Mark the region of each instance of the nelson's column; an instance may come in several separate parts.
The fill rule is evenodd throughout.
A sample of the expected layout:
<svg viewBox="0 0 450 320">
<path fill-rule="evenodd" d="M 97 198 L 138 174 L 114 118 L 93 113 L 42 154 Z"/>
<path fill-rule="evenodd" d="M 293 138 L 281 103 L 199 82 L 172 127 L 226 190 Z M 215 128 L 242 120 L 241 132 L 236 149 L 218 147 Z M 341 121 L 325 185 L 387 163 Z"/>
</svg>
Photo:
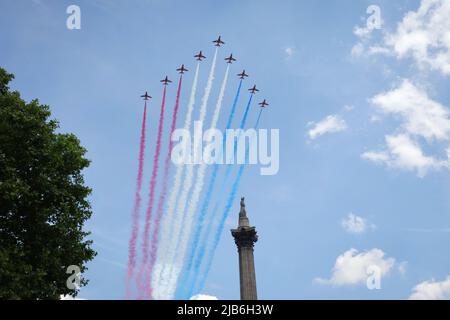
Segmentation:
<svg viewBox="0 0 450 320">
<path fill-rule="evenodd" d="M 244 198 L 241 198 L 240 207 L 238 229 L 232 229 L 231 232 L 237 246 L 239 255 L 240 288 L 240 294 L 241 300 L 257 300 L 256 277 L 255 273 L 254 256 L 253 252 L 254 244 L 258 239 L 257 233 L 255 227 L 250 227 L 249 220 L 246 213 L 245 207 Z"/>
</svg>

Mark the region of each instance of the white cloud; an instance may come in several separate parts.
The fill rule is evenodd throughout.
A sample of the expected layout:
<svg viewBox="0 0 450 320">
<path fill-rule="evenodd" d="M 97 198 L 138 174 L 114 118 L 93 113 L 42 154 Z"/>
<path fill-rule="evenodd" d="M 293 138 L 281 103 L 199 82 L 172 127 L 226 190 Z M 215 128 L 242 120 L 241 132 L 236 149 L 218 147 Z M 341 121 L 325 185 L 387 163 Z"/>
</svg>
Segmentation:
<svg viewBox="0 0 450 320">
<path fill-rule="evenodd" d="M 386 146 L 378 151 L 370 150 L 361 155 L 364 159 L 394 168 L 415 171 L 420 176 L 424 176 L 431 170 L 437 170 L 443 168 L 450 168 L 449 148 L 450 134 L 450 112 L 445 106 L 429 97 L 425 90 L 420 89 L 409 80 L 405 80 L 395 89 L 377 95 L 369 100 L 375 108 L 381 114 L 393 115 L 402 121 L 397 131 L 385 136 Z M 445 75 L 450 75 L 450 1 L 444 0 L 421 0 L 419 8 L 406 14 L 393 32 L 385 32 L 384 37 L 378 45 L 369 43 L 371 33 L 363 28 L 355 28 L 353 33 L 359 37 L 361 42 L 354 46 L 352 50 L 352 55 L 370 55 L 379 54 L 395 56 L 399 59 L 412 58 L 420 68 L 428 68 L 439 71 Z M 444 159 L 440 156 L 423 152 L 427 143 L 434 150 L 441 148 L 439 154 L 446 154 Z M 379 117 L 372 117 L 374 121 Z"/>
<path fill-rule="evenodd" d="M 218 300 L 218 298 L 217 297 L 203 294 L 197 294 L 190 298 L 190 300 Z"/>
<path fill-rule="evenodd" d="M 341 220 L 341 225 L 347 233 L 360 234 L 366 232 L 369 228 L 373 229 L 376 227 L 372 224 L 369 224 L 367 220 L 363 218 L 352 213 L 349 213 L 346 217 Z"/>
<path fill-rule="evenodd" d="M 450 300 L 450 275 L 444 280 L 440 282 L 432 280 L 431 281 L 427 281 L 420 283 L 413 288 L 413 291 L 409 299 L 414 300 Z"/>
<path fill-rule="evenodd" d="M 428 65 L 431 69 L 438 70 L 444 74 L 450 75 L 450 2 L 447 0 L 422 0 L 419 9 L 415 11 L 408 12 L 399 24 L 395 33 L 387 36 L 386 42 L 394 51 L 398 58 L 403 58 L 408 56 L 412 56 L 420 66 Z"/>
<path fill-rule="evenodd" d="M 354 27 L 353 32 L 357 37 L 361 38 L 365 38 L 369 37 L 372 32 L 375 29 L 368 26 L 364 27 L 355 26 L 357 27 Z"/>
<path fill-rule="evenodd" d="M 324 119 L 316 123 L 312 122 L 309 124 L 314 126 L 308 132 L 310 139 L 315 139 L 318 137 L 328 133 L 334 133 L 346 130 L 347 129 L 347 125 L 344 119 L 343 119 L 338 115 L 329 115 Z"/>
<path fill-rule="evenodd" d="M 430 156 L 424 155 L 422 150 L 417 142 L 413 141 L 407 134 L 400 134 L 398 135 L 387 135 L 386 137 L 387 150 L 377 152 L 371 151 L 362 154 L 362 158 L 379 164 L 384 164 L 392 168 L 405 170 L 408 171 L 416 171 L 419 177 L 424 177 L 430 169 L 438 169 L 446 165 L 446 161 L 440 161 Z"/>
<path fill-rule="evenodd" d="M 422 0 L 420 6 L 417 11 L 411 11 L 406 14 L 398 25 L 394 32 L 385 34 L 382 44 L 369 48 L 367 54 L 384 54 L 393 55 L 400 59 L 412 57 L 420 68 L 428 67 L 432 70 L 436 70 L 445 75 L 450 75 L 450 1 L 446 0 Z M 354 28 L 354 34 L 363 39 L 367 39 L 371 31 L 364 28 Z M 360 49 L 359 56 L 364 52 Z"/>
<path fill-rule="evenodd" d="M 314 280 L 318 283 L 336 286 L 357 285 L 366 283 L 368 276 L 367 272 L 369 267 L 375 266 L 379 268 L 381 277 L 385 276 L 389 273 L 396 263 L 395 258 L 385 258 L 385 253 L 381 250 L 375 248 L 369 251 L 358 253 L 357 249 L 351 249 L 345 252 L 337 258 L 334 266 L 332 270 L 332 274 L 329 279 L 317 278 Z"/>
<path fill-rule="evenodd" d="M 449 117 L 450 113 L 446 107 L 428 97 L 426 92 L 418 88 L 408 80 L 403 80 L 401 84 L 393 90 L 376 95 L 370 101 L 377 111 L 383 114 L 396 116 L 401 122 L 399 129 L 397 133 L 385 136 L 386 145 L 383 151 L 369 151 L 362 154 L 362 158 L 379 164 L 383 164 L 393 168 L 417 172 L 418 176 L 423 177 L 431 170 L 438 170 L 442 168 L 449 168 L 448 146 L 446 151 L 447 159 L 439 159 L 432 155 L 426 155 L 420 143 L 420 138 L 424 138 L 426 142 L 440 141 L 448 145 L 450 138 L 450 121 Z"/>
<path fill-rule="evenodd" d="M 415 135 L 421 136 L 427 139 L 446 140 L 450 138 L 450 125 L 449 112 L 446 107 L 435 101 L 429 98 L 426 92 L 418 88 L 408 80 L 405 79 L 398 88 L 375 96 L 370 101 L 376 109 L 386 114 L 398 115 L 402 118 L 406 132 Z"/>
<path fill-rule="evenodd" d="M 370 28 L 355 27 L 353 33 L 363 41 L 359 43 L 352 48 L 352 56 L 360 56 L 366 53 L 369 55 L 379 54 L 396 56 L 399 59 L 412 58 L 419 67 L 423 69 L 426 68 L 439 71 L 444 75 L 450 75 L 450 1 L 446 0 L 421 0 L 420 6 L 417 10 L 406 13 L 393 32 L 385 32 L 383 40 L 378 44 L 371 46 L 369 43 L 371 32 Z M 367 51 L 364 47 L 368 47 Z"/>
</svg>

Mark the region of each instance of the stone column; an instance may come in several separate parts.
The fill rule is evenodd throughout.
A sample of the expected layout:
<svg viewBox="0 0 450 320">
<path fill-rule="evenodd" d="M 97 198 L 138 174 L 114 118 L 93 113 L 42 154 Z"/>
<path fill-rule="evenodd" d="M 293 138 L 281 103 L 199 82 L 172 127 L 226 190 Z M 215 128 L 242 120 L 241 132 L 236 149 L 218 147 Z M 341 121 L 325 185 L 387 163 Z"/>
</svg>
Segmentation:
<svg viewBox="0 0 450 320">
<path fill-rule="evenodd" d="M 239 223 L 237 229 L 232 229 L 231 232 L 237 246 L 239 255 L 240 286 L 240 292 L 241 300 L 257 300 L 256 278 L 254 260 L 254 244 L 258 239 L 257 233 L 255 227 L 250 227 L 248 218 L 246 214 L 244 198 L 241 198 L 241 209 L 239 215 Z"/>
</svg>

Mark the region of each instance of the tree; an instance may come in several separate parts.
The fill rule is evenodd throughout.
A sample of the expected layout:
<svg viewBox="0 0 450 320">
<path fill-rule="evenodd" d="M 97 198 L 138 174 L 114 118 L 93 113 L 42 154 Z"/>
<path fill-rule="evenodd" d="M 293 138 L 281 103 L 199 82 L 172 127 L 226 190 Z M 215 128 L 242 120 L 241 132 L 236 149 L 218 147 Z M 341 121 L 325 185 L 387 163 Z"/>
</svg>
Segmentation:
<svg viewBox="0 0 450 320">
<path fill-rule="evenodd" d="M 85 158 L 86 152 L 75 135 L 56 133 L 58 122 L 50 118 L 51 114 L 48 106 L 39 104 L 38 99 L 26 104 L 17 91 L 11 92 L 7 84 L 15 77 L 0 67 L 0 299 L 59 299 L 60 295 L 65 294 L 76 296 L 78 289 L 69 289 L 66 283 L 70 274 L 66 273 L 68 266 L 75 265 L 79 267 L 82 273 L 86 270 L 85 264 L 97 254 L 91 247 L 92 241 L 85 239 L 90 233 L 83 230 L 83 225 L 92 213 L 88 199 L 91 189 L 85 186 L 82 171 L 89 166 L 90 161 Z M 81 279 L 81 286 L 87 285 L 87 280 Z"/>
</svg>

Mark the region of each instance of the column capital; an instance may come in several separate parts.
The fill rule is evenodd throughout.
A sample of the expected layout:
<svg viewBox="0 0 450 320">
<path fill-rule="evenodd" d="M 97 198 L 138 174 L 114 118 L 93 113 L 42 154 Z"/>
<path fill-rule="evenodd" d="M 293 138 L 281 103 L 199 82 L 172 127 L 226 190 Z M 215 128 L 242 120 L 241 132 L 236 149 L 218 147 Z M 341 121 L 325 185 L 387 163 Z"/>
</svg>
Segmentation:
<svg viewBox="0 0 450 320">
<path fill-rule="evenodd" d="M 231 232 L 236 244 L 238 248 L 238 249 L 243 248 L 253 248 L 254 244 L 258 240 L 258 236 L 255 227 L 240 227 L 237 229 L 232 229 Z"/>
</svg>

